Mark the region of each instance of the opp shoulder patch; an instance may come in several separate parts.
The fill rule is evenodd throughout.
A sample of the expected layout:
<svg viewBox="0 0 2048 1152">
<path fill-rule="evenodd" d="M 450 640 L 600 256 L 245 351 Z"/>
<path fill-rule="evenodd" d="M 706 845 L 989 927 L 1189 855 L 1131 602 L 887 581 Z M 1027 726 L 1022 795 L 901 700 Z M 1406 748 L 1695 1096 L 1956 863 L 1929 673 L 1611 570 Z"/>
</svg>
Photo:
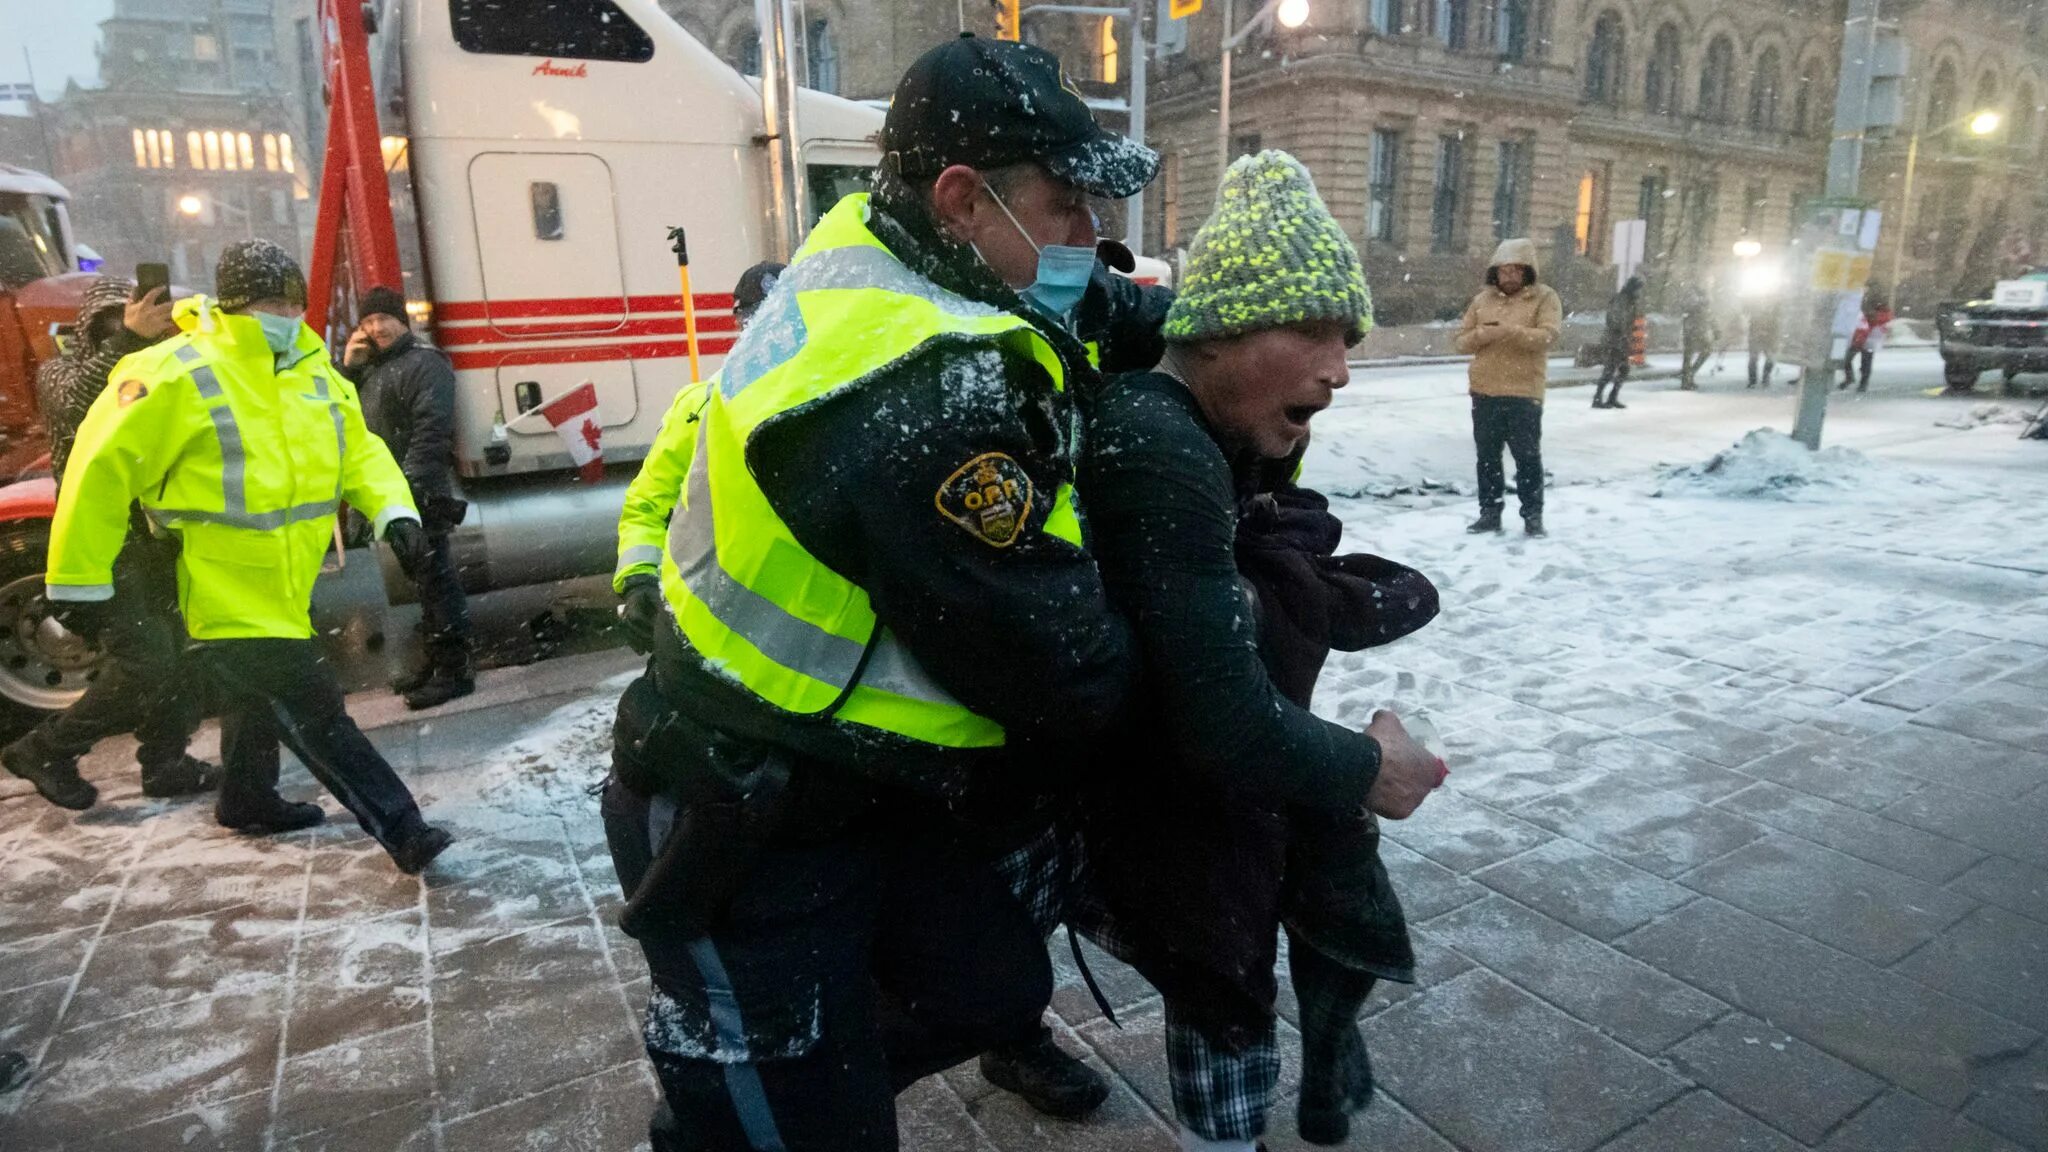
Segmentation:
<svg viewBox="0 0 2048 1152">
<path fill-rule="evenodd" d="M 934 503 L 941 514 L 983 542 L 997 548 L 1010 546 L 1021 534 L 1030 514 L 1034 497 L 1033 485 L 1025 469 L 1007 453 L 991 452 L 975 456 L 960 467 L 939 488 Z"/>
<path fill-rule="evenodd" d="M 117 388 L 118 406 L 124 408 L 146 397 L 150 391 L 147 384 L 138 378 L 121 381 Z"/>
</svg>

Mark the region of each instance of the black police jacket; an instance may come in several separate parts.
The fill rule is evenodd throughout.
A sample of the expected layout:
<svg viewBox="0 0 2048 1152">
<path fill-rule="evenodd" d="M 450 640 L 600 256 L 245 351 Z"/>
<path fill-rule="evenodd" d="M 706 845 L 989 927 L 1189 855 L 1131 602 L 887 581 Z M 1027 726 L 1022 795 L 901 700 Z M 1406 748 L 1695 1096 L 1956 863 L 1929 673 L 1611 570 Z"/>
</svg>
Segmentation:
<svg viewBox="0 0 2048 1152">
<path fill-rule="evenodd" d="M 406 477 L 418 502 L 452 493 L 454 468 L 455 378 L 448 356 L 407 331 L 388 348 L 377 352 L 360 366 L 342 368 L 343 374 L 357 386 L 367 428 L 384 441 Z"/>
<path fill-rule="evenodd" d="M 851 769 L 880 784 L 906 787 L 956 806 L 998 811 L 1059 790 L 1050 773 L 1073 758 L 1052 752 L 1101 730 L 1125 697 L 1134 665 L 1129 627 L 1111 608 L 1089 553 L 1042 530 L 1057 490 L 1074 479 L 1079 396 L 1096 380 L 1075 337 L 1040 318 L 966 249 L 936 235 L 906 191 L 885 179 L 872 200 L 871 230 L 905 266 L 949 290 L 1027 317 L 1045 333 L 1064 361 L 1068 388 L 1058 393 L 1040 365 L 987 343 L 933 342 L 864 382 L 763 426 L 749 444 L 748 463 L 764 493 L 794 535 L 818 560 L 866 591 L 878 618 L 952 696 L 1007 729 L 1007 748 L 948 750 L 856 726 L 782 712 L 700 663 L 672 627 L 658 629 L 653 668 L 664 698 L 697 723 L 786 748 L 801 758 Z M 1011 540 L 990 540 L 943 513 L 941 491 L 962 466 L 988 453 L 1005 453 L 1023 470 L 1035 495 L 1027 521 Z"/>
</svg>

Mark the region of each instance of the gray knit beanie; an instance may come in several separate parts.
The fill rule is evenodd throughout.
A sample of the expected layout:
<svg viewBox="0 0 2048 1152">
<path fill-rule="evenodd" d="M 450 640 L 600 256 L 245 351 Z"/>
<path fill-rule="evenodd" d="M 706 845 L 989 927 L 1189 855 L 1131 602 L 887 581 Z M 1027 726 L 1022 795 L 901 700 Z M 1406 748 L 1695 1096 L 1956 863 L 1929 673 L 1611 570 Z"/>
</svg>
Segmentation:
<svg viewBox="0 0 2048 1152">
<path fill-rule="evenodd" d="M 1359 336 L 1371 328 L 1371 303 L 1357 251 L 1319 197 L 1309 172 L 1298 160 L 1283 151 L 1269 150 L 1237 159 L 1227 170 L 1219 190 L 1218 207 L 1193 238 L 1184 276 L 1163 328 L 1165 339 L 1177 343 L 1227 337 L 1306 322 L 1326 320 L 1344 322 Z"/>
</svg>

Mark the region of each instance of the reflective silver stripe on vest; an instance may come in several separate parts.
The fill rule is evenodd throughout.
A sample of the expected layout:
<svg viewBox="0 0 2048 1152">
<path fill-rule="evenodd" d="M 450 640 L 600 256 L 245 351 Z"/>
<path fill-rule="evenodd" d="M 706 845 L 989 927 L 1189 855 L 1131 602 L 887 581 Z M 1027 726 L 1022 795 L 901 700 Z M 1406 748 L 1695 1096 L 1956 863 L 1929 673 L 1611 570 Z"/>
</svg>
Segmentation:
<svg viewBox="0 0 2048 1152">
<path fill-rule="evenodd" d="M 654 545 L 637 545 L 626 548 L 620 553 L 615 572 L 623 571 L 628 568 L 644 565 L 658 566 L 662 557 L 661 549 Z"/>
<path fill-rule="evenodd" d="M 775 283 L 721 368 L 718 384 L 726 398 L 734 397 L 754 382 L 793 358 L 808 339 L 808 330 L 798 305 L 798 293 L 822 290 L 874 289 L 927 301 L 946 313 L 964 318 L 981 319 L 1003 315 L 1003 310 L 953 293 L 910 271 L 888 251 L 864 245 L 828 249 L 807 256 L 777 277 Z"/>
<path fill-rule="evenodd" d="M 318 519 L 336 512 L 340 501 L 342 468 L 345 462 L 345 421 L 338 404 L 331 398 L 326 377 L 316 375 L 316 395 L 330 406 L 336 431 L 338 450 L 336 492 L 332 498 L 262 513 L 249 513 L 247 498 L 247 455 L 240 429 L 218 377 L 197 350 L 188 345 L 178 349 L 174 356 L 187 367 L 200 397 L 206 402 L 221 451 L 223 511 L 152 507 L 147 514 L 161 526 L 180 520 L 220 524 L 257 531 L 271 531 L 295 522 Z"/>
<path fill-rule="evenodd" d="M 747 640 L 769 660 L 844 691 L 852 684 L 865 646 L 793 615 L 732 577 L 718 560 L 704 434 L 700 428 L 697 449 L 687 478 L 687 506 L 676 508 L 669 531 L 669 552 L 687 588 L 723 626 Z M 964 708 L 931 678 L 914 656 L 884 628 L 861 678 L 862 685 L 919 701 Z"/>
</svg>

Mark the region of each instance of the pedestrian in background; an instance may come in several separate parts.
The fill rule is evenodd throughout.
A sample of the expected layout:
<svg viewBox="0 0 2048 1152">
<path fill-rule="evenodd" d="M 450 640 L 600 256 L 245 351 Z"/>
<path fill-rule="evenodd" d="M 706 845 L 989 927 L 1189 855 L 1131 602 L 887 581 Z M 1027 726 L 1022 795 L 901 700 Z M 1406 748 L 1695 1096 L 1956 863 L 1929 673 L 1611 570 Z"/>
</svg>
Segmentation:
<svg viewBox="0 0 2048 1152">
<path fill-rule="evenodd" d="M 217 265 L 218 302 L 194 297 L 176 307 L 181 334 L 123 360 L 80 427 L 53 524 L 46 594 L 70 612 L 89 616 L 113 594 L 111 573 L 134 501 L 179 540 L 178 579 L 187 627 L 224 700 L 222 739 L 223 778 L 215 818 L 224 827 L 249 835 L 277 834 L 320 824 L 326 817 L 318 804 L 288 802 L 278 792 L 281 739 L 407 873 L 418 873 L 451 842 L 447 833 L 426 823 L 406 785 L 346 712 L 343 692 L 310 622 L 310 599 L 341 500 L 365 510 L 410 573 L 421 566 L 427 546 L 404 478 L 386 446 L 365 428 L 354 390 L 336 371 L 320 338 L 303 324 L 307 285 L 295 261 L 275 242 L 251 239 L 227 247 Z"/>
<path fill-rule="evenodd" d="M 1682 351 L 1680 390 L 1697 390 L 1697 373 L 1712 353 L 1716 337 L 1713 314 L 1714 305 L 1711 279 L 1702 278 L 1687 283 L 1681 295 Z"/>
<path fill-rule="evenodd" d="M 358 387 L 366 427 L 385 442 L 404 475 L 422 519 L 429 551 L 425 564 L 411 576 L 417 588 L 424 626 L 425 658 L 420 666 L 391 684 L 413 711 L 436 706 L 474 692 L 474 662 L 470 618 L 452 544 L 452 534 L 466 516 L 467 503 L 455 496 L 455 376 L 447 356 L 413 334 L 403 294 L 379 285 L 363 295 L 359 324 L 347 342 L 340 372 Z"/>
<path fill-rule="evenodd" d="M 1861 315 L 1843 362 L 1843 378 L 1837 390 L 1846 390 L 1854 382 L 1858 392 L 1867 392 L 1875 354 L 1885 345 L 1894 315 L 1883 292 L 1873 289 L 1866 294 Z"/>
<path fill-rule="evenodd" d="M 1779 336 L 1780 322 L 1777 298 L 1773 296 L 1752 299 L 1745 310 L 1748 348 L 1748 388 L 1769 387 L 1775 366 L 1774 356 Z"/>
<path fill-rule="evenodd" d="M 1503 447 L 1513 456 L 1520 509 L 1528 536 L 1545 536 L 1543 517 L 1543 473 L 1540 450 L 1543 402 L 1547 384 L 1548 355 L 1562 328 L 1562 304 L 1555 290 L 1538 282 L 1537 249 L 1532 240 L 1521 238 L 1504 241 L 1495 252 L 1482 289 L 1467 306 L 1455 344 L 1457 351 L 1472 356 L 1468 371 L 1477 464 L 1480 517 L 1466 529 L 1471 533 L 1501 532 L 1505 484 L 1502 455 Z"/>
<path fill-rule="evenodd" d="M 129 510 L 127 534 L 113 567 L 113 597 L 101 611 L 64 615 L 89 633 L 81 638 L 98 645 L 102 662 L 82 697 L 0 751 L 0 762 L 14 775 L 31 781 L 47 801 L 79 811 L 95 804 L 98 791 L 79 774 L 76 762 L 101 739 L 124 732 L 135 732 L 143 795 L 158 800 L 208 791 L 217 781 L 218 769 L 187 754 L 187 742 L 200 723 L 203 706 L 180 667 L 187 634 L 178 609 L 175 542 L 152 532 L 137 507 Z M 120 360 L 176 333 L 167 288 L 155 288 L 138 300 L 127 279 L 103 276 L 88 286 L 72 336 L 63 354 L 44 362 L 37 376 L 38 399 L 49 437 L 52 475 L 60 487 L 79 427 Z"/>
<path fill-rule="evenodd" d="M 1606 313 L 1603 347 L 1602 376 L 1597 383 L 1591 407 L 1598 409 L 1625 409 L 1618 395 L 1629 376 L 1632 363 L 1634 334 L 1637 322 L 1642 316 L 1641 300 L 1644 284 L 1640 276 L 1632 275 L 1610 300 Z"/>
</svg>

